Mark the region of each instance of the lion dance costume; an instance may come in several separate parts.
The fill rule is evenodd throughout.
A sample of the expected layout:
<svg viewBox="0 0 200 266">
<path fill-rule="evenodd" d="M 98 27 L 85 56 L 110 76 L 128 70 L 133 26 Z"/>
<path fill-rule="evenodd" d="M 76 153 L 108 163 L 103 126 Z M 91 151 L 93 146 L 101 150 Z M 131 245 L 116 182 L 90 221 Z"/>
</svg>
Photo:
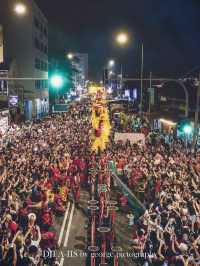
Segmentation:
<svg viewBox="0 0 200 266">
<path fill-rule="evenodd" d="M 97 93 L 96 91 L 95 99 L 92 105 L 92 126 L 93 130 L 92 143 L 92 150 L 96 152 L 100 151 L 104 151 L 109 140 L 110 130 L 111 128 L 109 118 L 108 110 L 105 99 L 105 93 L 103 89 L 102 88 L 98 88 Z"/>
</svg>

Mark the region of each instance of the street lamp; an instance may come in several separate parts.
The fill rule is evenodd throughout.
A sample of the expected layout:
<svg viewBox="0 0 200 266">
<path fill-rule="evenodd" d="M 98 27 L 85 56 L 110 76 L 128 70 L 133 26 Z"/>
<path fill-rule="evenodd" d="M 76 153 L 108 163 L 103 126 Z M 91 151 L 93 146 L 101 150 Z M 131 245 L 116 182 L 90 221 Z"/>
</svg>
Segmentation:
<svg viewBox="0 0 200 266">
<path fill-rule="evenodd" d="M 130 38 L 128 33 L 122 31 L 120 32 L 116 35 L 116 36 L 115 40 L 117 44 L 121 46 L 125 46 L 129 41 Z M 121 66 L 120 82 L 120 95 L 122 95 L 123 81 L 122 64 Z"/>
<path fill-rule="evenodd" d="M 113 67 L 115 65 L 115 61 L 111 59 L 108 63 L 108 65 L 109 67 Z"/>
<path fill-rule="evenodd" d="M 14 8 L 15 13 L 20 16 L 21 16 L 25 15 L 27 11 L 27 7 L 22 3 L 17 3 Z"/>
<path fill-rule="evenodd" d="M 143 107 L 142 109 L 143 92 L 143 80 L 144 64 L 144 46 L 142 42 L 141 47 L 141 65 L 140 74 L 141 88 L 140 105 L 140 110 L 142 116 L 142 111 Z M 116 35 L 116 41 L 120 46 L 124 46 L 128 43 L 130 38 L 128 33 L 124 32 L 121 32 Z M 123 81 L 123 77 L 121 80 L 121 84 Z M 122 69 L 121 71 L 121 77 L 122 75 Z"/>
<path fill-rule="evenodd" d="M 113 71 L 112 70 L 110 71 L 109 72 L 110 77 L 112 74 L 113 76 Z"/>
<path fill-rule="evenodd" d="M 118 33 L 116 37 L 116 41 L 119 45 L 123 46 L 127 44 L 129 40 L 129 35 L 125 32 L 122 32 Z"/>
<path fill-rule="evenodd" d="M 68 59 L 71 60 L 75 57 L 74 56 L 72 53 L 68 53 L 67 56 Z"/>
<path fill-rule="evenodd" d="M 121 46 L 121 47 L 126 45 L 127 44 L 128 44 L 130 38 L 128 33 L 124 32 L 119 32 L 116 36 L 115 40 L 117 44 Z M 122 64 L 121 67 L 120 82 L 120 94 L 122 97 L 123 83 L 123 77 Z"/>
</svg>

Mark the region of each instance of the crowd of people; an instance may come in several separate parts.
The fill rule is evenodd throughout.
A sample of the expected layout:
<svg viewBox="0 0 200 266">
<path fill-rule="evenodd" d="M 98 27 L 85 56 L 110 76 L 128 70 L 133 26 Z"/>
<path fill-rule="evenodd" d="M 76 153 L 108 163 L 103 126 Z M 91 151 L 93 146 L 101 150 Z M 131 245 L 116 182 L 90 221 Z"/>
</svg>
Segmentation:
<svg viewBox="0 0 200 266">
<path fill-rule="evenodd" d="M 133 240 L 132 250 L 136 252 L 154 254 L 154 256 L 147 259 L 141 258 L 137 261 L 143 265 L 182 265 L 197 265 L 200 261 L 200 199 L 199 160 L 198 156 L 187 152 L 184 144 L 180 139 L 169 141 L 166 136 L 150 134 L 146 139 L 146 143 L 144 146 L 140 145 L 131 145 L 128 141 L 126 144 L 120 143 L 112 143 L 110 150 L 112 154 L 112 159 L 116 165 L 117 171 L 120 177 L 143 203 L 146 210 L 142 216 L 132 225 L 132 242 Z"/>
<path fill-rule="evenodd" d="M 79 202 L 81 185 L 87 183 L 87 149 L 89 125 L 86 107 L 79 105 L 64 114 L 52 115 L 47 117 L 41 121 L 17 126 L 11 126 L 8 133 L 5 141 L 1 143 L 0 152 L 0 261 L 0 265 L 5 266 L 13 266 L 56 265 L 56 258 L 43 259 L 42 252 L 46 248 L 57 249 L 57 236 L 53 225 L 54 215 L 63 215 L 65 211 L 66 203 L 70 196 L 75 202 Z"/>
<path fill-rule="evenodd" d="M 142 118 L 137 114 L 125 114 L 124 112 L 114 113 L 112 120 L 112 124 L 114 129 L 119 132 L 126 132 L 133 133 L 131 132 L 138 133 L 142 132 L 146 134 L 149 130 L 150 125 L 148 117 L 146 116 Z"/>
<path fill-rule="evenodd" d="M 87 105 L 78 104 L 65 114 L 51 115 L 38 122 L 21 125 L 17 127 L 10 127 L 6 140 L 0 144 L 0 152 L 0 265 L 4 266 L 11 265 L 17 266 L 44 265 L 56 265 L 56 261 L 42 258 L 42 250 L 47 248 L 56 249 L 57 245 L 56 233 L 53 227 L 53 215 L 64 215 L 67 200 L 71 197 L 78 203 L 80 197 L 81 185 L 91 184 L 93 174 L 89 173 L 89 169 L 104 169 L 98 175 L 98 183 L 107 178 L 108 189 L 112 189 L 106 164 L 111 161 L 115 164 L 118 173 L 123 182 L 132 190 L 143 203 L 146 210 L 139 219 L 135 219 L 132 225 L 132 251 L 155 255 L 145 258 L 138 258 L 137 262 L 141 265 L 197 265 L 200 261 L 200 192 L 199 181 L 200 161 L 198 156 L 187 152 L 182 141 L 160 136 L 156 138 L 152 133 L 147 137 L 145 145 L 141 145 L 126 143 L 114 143 L 113 135 L 116 129 L 114 126 L 109 142 L 105 151 L 95 155 L 90 146 L 91 124 L 90 118 L 91 114 Z M 138 132 L 136 124 L 146 128 L 150 127 L 147 120 L 142 121 L 138 117 L 130 118 L 125 131 L 130 125 L 134 132 Z"/>
</svg>

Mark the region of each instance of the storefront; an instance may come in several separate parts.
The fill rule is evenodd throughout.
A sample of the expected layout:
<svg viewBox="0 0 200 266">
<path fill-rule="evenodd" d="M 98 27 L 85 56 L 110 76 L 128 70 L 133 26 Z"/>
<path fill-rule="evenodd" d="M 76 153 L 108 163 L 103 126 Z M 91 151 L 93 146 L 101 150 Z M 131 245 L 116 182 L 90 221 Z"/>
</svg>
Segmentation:
<svg viewBox="0 0 200 266">
<path fill-rule="evenodd" d="M 9 123 L 9 110 L 3 110 L 5 111 L 0 111 L 0 144 L 3 143 L 4 139 L 5 136 L 7 131 L 8 131 Z"/>
<path fill-rule="evenodd" d="M 49 105 L 48 100 L 47 98 L 43 98 L 41 99 L 37 98 L 36 100 L 35 98 L 35 104 L 36 114 L 36 118 L 38 119 L 43 117 L 47 115 L 49 111 Z"/>
</svg>

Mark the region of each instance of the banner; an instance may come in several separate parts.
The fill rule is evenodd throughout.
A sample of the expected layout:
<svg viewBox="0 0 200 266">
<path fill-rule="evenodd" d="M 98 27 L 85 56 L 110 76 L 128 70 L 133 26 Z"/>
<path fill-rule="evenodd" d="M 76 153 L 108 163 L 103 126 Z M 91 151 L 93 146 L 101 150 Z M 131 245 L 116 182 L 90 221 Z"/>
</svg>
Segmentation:
<svg viewBox="0 0 200 266">
<path fill-rule="evenodd" d="M 1 117 L 0 120 L 0 134 L 3 135 L 4 135 L 8 128 L 8 117 Z"/>
<path fill-rule="evenodd" d="M 115 133 L 114 140 L 116 144 L 118 141 L 127 142 L 125 141 L 129 140 L 131 144 L 136 144 L 140 142 L 143 145 L 145 145 L 145 135 L 142 133 Z"/>
</svg>

